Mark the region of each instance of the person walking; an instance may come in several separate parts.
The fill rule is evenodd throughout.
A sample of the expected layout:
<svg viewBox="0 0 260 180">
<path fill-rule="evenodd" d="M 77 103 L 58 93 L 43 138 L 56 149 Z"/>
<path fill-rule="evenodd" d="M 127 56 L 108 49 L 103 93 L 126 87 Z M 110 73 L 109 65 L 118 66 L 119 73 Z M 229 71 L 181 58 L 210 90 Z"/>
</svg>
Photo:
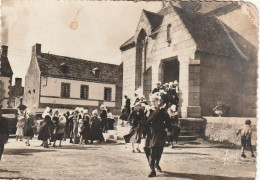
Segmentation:
<svg viewBox="0 0 260 180">
<path fill-rule="evenodd" d="M 38 140 L 42 140 L 43 141 L 42 144 L 44 148 L 49 148 L 48 143 L 48 139 L 50 139 L 50 131 L 49 129 L 52 123 L 51 119 L 52 113 L 52 109 L 51 109 L 48 107 L 46 107 L 45 111 L 42 116 L 44 119 L 40 124 L 38 139 Z"/>
<path fill-rule="evenodd" d="M 91 142 L 92 144 L 94 140 L 99 140 L 99 143 L 104 142 L 104 138 L 102 132 L 101 121 L 98 115 L 98 111 L 96 108 L 94 111 L 93 109 L 91 120 Z"/>
<path fill-rule="evenodd" d="M 16 133 L 16 140 L 17 142 L 19 138 L 21 142 L 24 135 L 24 129 L 26 121 L 24 116 L 21 114 L 18 116 L 18 119 L 16 127 L 17 128 Z"/>
<path fill-rule="evenodd" d="M 167 104 L 162 104 L 160 103 L 161 97 L 156 93 L 150 95 L 151 109 L 150 108 L 148 115 L 147 113 L 148 119 L 145 121 L 149 128 L 147 134 L 147 136 L 144 149 L 151 171 L 148 176 L 148 177 L 152 177 L 156 176 L 156 174 L 155 167 L 160 172 L 162 171 L 160 165 L 159 165 L 165 143 L 167 139 L 167 137 L 166 128 L 168 131 L 172 131 L 168 115 L 165 108 Z"/>
<path fill-rule="evenodd" d="M 24 131 L 24 135 L 26 138 L 27 139 L 25 143 L 27 145 L 25 146 L 30 146 L 30 142 L 29 144 L 30 139 L 34 137 L 34 131 L 36 122 L 35 124 L 35 118 L 32 114 L 27 111 L 29 110 L 26 110 L 25 113 L 25 119 L 26 119 Z"/>
<path fill-rule="evenodd" d="M 101 125 L 103 132 L 103 133 L 107 133 L 107 110 L 104 104 L 103 103 L 100 107 L 101 112 L 100 116 L 101 120 Z"/>
<path fill-rule="evenodd" d="M 124 137 L 126 142 L 131 142 L 132 144 L 132 148 L 133 148 L 132 152 L 135 153 L 135 143 L 137 143 L 137 147 L 136 150 L 140 153 L 141 151 L 139 147 L 139 145 L 140 145 L 143 133 L 143 126 L 145 118 L 145 114 L 144 112 L 145 108 L 139 101 L 137 104 L 136 102 L 134 109 L 132 113 L 133 121 L 132 127 L 129 133 L 130 134 L 125 135 Z"/>
</svg>

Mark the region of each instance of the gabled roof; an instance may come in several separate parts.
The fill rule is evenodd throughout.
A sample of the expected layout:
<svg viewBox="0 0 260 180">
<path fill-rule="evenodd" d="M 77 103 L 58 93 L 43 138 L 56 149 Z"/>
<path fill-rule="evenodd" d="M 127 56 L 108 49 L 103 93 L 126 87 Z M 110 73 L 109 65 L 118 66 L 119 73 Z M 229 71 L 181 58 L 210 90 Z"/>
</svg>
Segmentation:
<svg viewBox="0 0 260 180">
<path fill-rule="evenodd" d="M 41 55 L 36 57 L 38 58 L 37 59 L 41 73 L 41 75 L 49 77 L 54 77 L 59 78 L 70 79 L 88 81 L 110 83 L 116 83 L 117 81 L 117 73 L 118 65 L 111 64 L 91 61 L 80 59 L 62 56 L 54 55 L 53 54 L 41 53 Z M 101 71 L 100 72 L 100 77 L 95 77 L 95 75 L 93 72 L 94 67 Z M 68 66 L 68 73 L 63 73 L 61 69 L 61 66 L 65 66 L 63 65 Z"/>
<path fill-rule="evenodd" d="M 191 9 L 195 10 L 196 9 L 201 9 L 205 4 L 195 4 L 198 6 L 189 6 L 188 10 L 174 6 L 171 2 L 169 6 L 162 9 L 156 13 L 149 12 L 144 10 L 145 13 L 149 21 L 156 21 L 157 23 L 154 27 L 152 34 L 154 34 L 159 31 L 161 22 L 156 18 L 160 17 L 162 21 L 163 18 L 161 18 L 171 12 L 172 7 L 179 16 L 187 29 L 196 43 L 198 51 L 206 52 L 212 54 L 233 57 L 239 56 L 246 60 L 247 58 L 243 51 L 236 43 L 237 40 L 232 38 L 238 38 L 233 36 L 229 33 L 229 29 L 219 20 L 215 17 L 206 15 L 201 13 L 189 11 Z M 206 13 L 223 6 L 231 3 L 225 3 L 218 5 L 212 5 L 212 7 L 207 10 L 204 8 L 203 12 Z M 134 38 L 132 37 L 119 48 L 121 49 L 131 42 L 134 43 Z"/>
<path fill-rule="evenodd" d="M 164 17 L 165 16 L 156 13 L 145 10 L 143 10 L 145 15 L 147 18 L 149 22 L 152 27 L 152 31 L 153 30 L 160 26 Z"/>
<path fill-rule="evenodd" d="M 11 77 L 13 74 L 13 72 L 9 62 L 8 57 L 2 55 L 1 58 L 0 70 L 1 72 L 0 76 Z"/>
<path fill-rule="evenodd" d="M 132 37 L 125 42 L 125 43 L 120 46 L 120 50 L 123 50 L 127 48 L 128 47 L 133 47 L 135 45 L 135 41 L 134 40 L 135 36 L 132 36 Z"/>
<path fill-rule="evenodd" d="M 222 25 L 217 18 L 204 15 L 203 14 L 194 12 L 194 13 L 189 12 L 175 6 L 173 6 L 175 10 L 178 14 L 191 35 L 192 37 L 195 41 L 197 45 L 199 51 L 201 51 L 217 55 L 220 55 L 233 57 L 239 54 L 238 49 L 236 48 L 228 35 Z"/>
</svg>

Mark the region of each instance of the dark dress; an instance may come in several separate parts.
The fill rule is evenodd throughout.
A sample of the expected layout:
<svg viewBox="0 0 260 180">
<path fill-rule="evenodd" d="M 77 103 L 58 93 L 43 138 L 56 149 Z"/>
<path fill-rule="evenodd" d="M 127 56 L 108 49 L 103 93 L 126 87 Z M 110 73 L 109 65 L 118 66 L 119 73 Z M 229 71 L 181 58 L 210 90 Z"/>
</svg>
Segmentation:
<svg viewBox="0 0 260 180">
<path fill-rule="evenodd" d="M 48 115 L 47 114 L 44 118 L 44 119 L 40 124 L 40 128 L 39 133 L 38 140 L 47 141 L 47 139 L 51 138 L 50 137 L 50 133 L 49 128 L 52 123 L 51 121 L 51 117 Z"/>
<path fill-rule="evenodd" d="M 103 141 L 104 143 L 104 136 L 103 138 L 101 123 L 100 118 L 96 117 L 98 116 L 95 116 L 91 117 L 91 141 L 98 140 L 100 140 L 101 142 Z"/>
<path fill-rule="evenodd" d="M 80 131 L 80 135 L 82 135 L 84 140 L 86 141 L 91 140 L 90 124 L 90 119 L 89 115 L 84 114 L 83 117 L 83 128 L 81 132 Z"/>
<path fill-rule="evenodd" d="M 130 116 L 131 108 L 130 109 L 131 104 L 130 99 L 127 98 L 125 104 L 124 109 L 123 107 L 122 113 L 120 117 L 121 120 L 128 120 L 129 114 Z"/>
<path fill-rule="evenodd" d="M 108 130 L 114 130 L 114 126 L 115 120 L 111 118 L 106 119 L 108 120 Z"/>
<path fill-rule="evenodd" d="M 25 132 L 24 136 L 27 137 L 34 137 L 34 119 L 31 117 L 30 117 L 26 120 L 25 127 Z"/>
<path fill-rule="evenodd" d="M 62 127 L 60 125 L 59 121 L 59 117 L 55 116 L 53 118 L 53 130 L 52 134 L 51 141 L 62 140 L 64 137 L 64 133 L 61 133 L 59 132 Z"/>
<path fill-rule="evenodd" d="M 169 117 L 165 109 L 163 107 L 162 109 L 150 110 L 150 114 L 148 119 L 146 121 L 147 126 L 148 124 L 147 138 L 146 138 L 144 150 L 150 166 L 153 171 L 155 165 L 159 166 L 159 161 L 160 161 L 164 146 L 167 139 L 167 134 L 165 130 L 167 127 L 168 131 L 172 131 L 171 126 L 169 119 Z"/>
<path fill-rule="evenodd" d="M 145 118 L 144 107 L 140 107 L 142 108 L 135 108 L 131 114 L 133 119 L 133 125 L 129 133 L 130 134 L 128 134 L 124 136 L 125 140 L 126 143 L 130 143 L 128 142 L 135 143 L 140 143 L 142 138 L 143 130 L 143 126 Z"/>
<path fill-rule="evenodd" d="M 168 135 L 168 142 L 173 142 L 175 139 L 177 145 L 179 135 L 180 133 L 180 127 L 178 125 L 179 123 L 178 116 L 176 115 L 172 117 L 170 117 L 171 127 L 172 125 L 172 131 L 167 133 Z"/>
<path fill-rule="evenodd" d="M 70 117 L 66 117 L 66 138 L 73 138 L 73 115 L 68 116 Z"/>
<path fill-rule="evenodd" d="M 7 141 L 8 141 L 9 135 L 9 129 L 8 122 L 6 118 L 2 117 L 1 113 L 0 116 L 0 161 L 4 150 L 4 146 Z"/>
<path fill-rule="evenodd" d="M 101 126 L 104 133 L 107 132 L 107 111 L 106 110 L 102 110 L 101 115 L 100 113 L 101 122 Z"/>
<path fill-rule="evenodd" d="M 178 111 L 178 106 L 179 100 L 177 92 L 176 94 L 176 89 L 171 89 L 166 93 L 170 96 L 169 105 L 170 107 L 173 103 L 176 107 L 176 111 Z"/>
</svg>

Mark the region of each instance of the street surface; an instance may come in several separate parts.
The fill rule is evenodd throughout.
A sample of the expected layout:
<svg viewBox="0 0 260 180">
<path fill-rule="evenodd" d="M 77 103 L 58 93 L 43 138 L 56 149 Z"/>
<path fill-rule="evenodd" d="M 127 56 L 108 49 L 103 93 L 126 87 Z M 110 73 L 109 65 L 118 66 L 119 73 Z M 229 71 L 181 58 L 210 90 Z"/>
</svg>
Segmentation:
<svg viewBox="0 0 260 180">
<path fill-rule="evenodd" d="M 10 139 L 6 147 L 0 166 L 0 179 L 10 178 L 39 179 L 116 179 L 120 180 L 125 179 L 148 179 L 149 167 L 144 153 L 132 153 L 132 149 L 130 144 L 125 144 L 121 141 L 113 144 L 73 145 L 67 141 L 63 141 L 63 147 L 59 148 L 53 148 L 45 149 L 39 145 L 42 143 L 34 138 L 31 142 L 31 146 L 25 146 L 24 142 L 16 142 L 15 139 Z M 251 157 L 248 151 L 246 155 L 249 157 L 245 159 L 240 157 L 240 149 L 228 149 L 220 144 L 211 144 L 202 140 L 198 140 L 191 142 L 181 142 L 173 149 L 166 147 L 162 156 L 161 165 L 163 172 L 157 173 L 157 177 L 151 179 L 195 179 L 216 180 L 225 179 L 229 180 L 246 179 L 254 179 L 256 168 L 255 169 L 256 158 Z M 143 139 L 141 148 L 144 143 Z"/>
</svg>

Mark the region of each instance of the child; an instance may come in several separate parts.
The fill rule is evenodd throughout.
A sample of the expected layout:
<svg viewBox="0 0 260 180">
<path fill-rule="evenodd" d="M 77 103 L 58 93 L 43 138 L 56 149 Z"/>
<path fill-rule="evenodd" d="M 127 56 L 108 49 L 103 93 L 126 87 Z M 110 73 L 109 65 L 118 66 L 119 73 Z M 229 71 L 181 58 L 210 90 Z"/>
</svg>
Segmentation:
<svg viewBox="0 0 260 180">
<path fill-rule="evenodd" d="M 16 127 L 17 127 L 16 136 L 16 140 L 17 142 L 19 137 L 20 141 L 22 141 L 22 139 L 23 135 L 24 137 L 24 129 L 25 123 L 25 119 L 21 114 L 18 118 L 18 121 Z"/>
<path fill-rule="evenodd" d="M 107 116 L 108 124 L 108 130 L 114 130 L 114 124 L 115 122 L 114 117 L 112 113 L 113 112 L 109 112 Z"/>
<path fill-rule="evenodd" d="M 241 157 L 246 158 L 246 155 L 244 153 L 245 148 L 248 147 L 250 148 L 251 153 L 251 157 L 255 157 L 253 151 L 253 149 L 251 143 L 251 137 L 252 133 L 251 122 L 250 120 L 246 120 L 245 123 L 245 124 L 242 128 L 237 131 L 236 135 L 239 136 L 237 135 L 241 134 L 241 143 L 242 147 L 241 150 L 242 152 Z"/>
</svg>

